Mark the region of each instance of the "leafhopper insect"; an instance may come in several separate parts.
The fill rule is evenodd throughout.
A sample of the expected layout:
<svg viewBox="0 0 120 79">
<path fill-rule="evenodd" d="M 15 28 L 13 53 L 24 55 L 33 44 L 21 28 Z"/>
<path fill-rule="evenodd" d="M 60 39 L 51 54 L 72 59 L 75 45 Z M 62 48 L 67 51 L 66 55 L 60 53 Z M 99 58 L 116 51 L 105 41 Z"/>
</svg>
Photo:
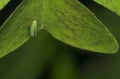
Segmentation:
<svg viewBox="0 0 120 79">
<path fill-rule="evenodd" d="M 33 20 L 30 30 L 30 33 L 31 37 L 32 37 L 36 36 L 37 32 L 37 21 L 35 20 Z"/>
</svg>

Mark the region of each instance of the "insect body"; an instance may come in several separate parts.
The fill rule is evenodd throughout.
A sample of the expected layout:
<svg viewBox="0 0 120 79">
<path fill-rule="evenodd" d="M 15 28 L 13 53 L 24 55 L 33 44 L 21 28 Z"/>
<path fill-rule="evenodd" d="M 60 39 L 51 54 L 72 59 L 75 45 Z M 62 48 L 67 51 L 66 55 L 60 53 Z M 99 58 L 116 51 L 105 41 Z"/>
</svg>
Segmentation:
<svg viewBox="0 0 120 79">
<path fill-rule="evenodd" d="M 36 36 L 37 32 L 37 21 L 35 20 L 33 20 L 30 30 L 30 34 L 32 37 Z"/>
</svg>

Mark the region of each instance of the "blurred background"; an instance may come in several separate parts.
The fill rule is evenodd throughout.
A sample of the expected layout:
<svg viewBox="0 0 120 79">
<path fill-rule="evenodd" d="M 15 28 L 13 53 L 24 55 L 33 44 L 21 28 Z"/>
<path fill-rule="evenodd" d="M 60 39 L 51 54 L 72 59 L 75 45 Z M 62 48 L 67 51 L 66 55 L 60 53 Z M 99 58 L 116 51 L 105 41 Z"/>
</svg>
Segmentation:
<svg viewBox="0 0 120 79">
<path fill-rule="evenodd" d="M 38 36 L 29 40 L 29 41 L 19 48 L 12 53 L 8 55 L 1 59 L 0 60 L 0 79 L 120 79 L 120 51 L 116 54 L 110 55 L 93 53 L 91 52 L 85 51 L 68 46 L 59 41 L 55 39 L 48 33 L 44 31 L 40 31 L 42 32 L 39 32 Z M 120 44 L 120 16 L 118 16 L 112 12 L 96 3 L 91 0 L 80 0 L 83 4 L 89 8 L 102 22 L 106 25 L 116 38 Z M 10 15 L 14 10 L 21 2 L 23 0 L 11 0 L 11 2 L 1 11 L 0 12 L 0 27 L 3 23 Z"/>
</svg>

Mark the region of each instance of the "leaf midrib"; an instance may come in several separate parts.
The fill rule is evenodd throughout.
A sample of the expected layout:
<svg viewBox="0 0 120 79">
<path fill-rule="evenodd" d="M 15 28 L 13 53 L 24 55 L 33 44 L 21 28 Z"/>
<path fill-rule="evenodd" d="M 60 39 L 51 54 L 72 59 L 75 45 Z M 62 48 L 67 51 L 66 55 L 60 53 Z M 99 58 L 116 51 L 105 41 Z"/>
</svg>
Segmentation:
<svg viewBox="0 0 120 79">
<path fill-rule="evenodd" d="M 47 8 L 46 4 L 46 0 L 42 0 L 42 6 L 41 4 L 42 10 L 40 11 L 42 11 L 40 19 L 41 18 L 42 19 L 41 22 L 41 28 L 44 27 L 45 27 L 45 21 L 44 23 L 46 16 Z"/>
</svg>

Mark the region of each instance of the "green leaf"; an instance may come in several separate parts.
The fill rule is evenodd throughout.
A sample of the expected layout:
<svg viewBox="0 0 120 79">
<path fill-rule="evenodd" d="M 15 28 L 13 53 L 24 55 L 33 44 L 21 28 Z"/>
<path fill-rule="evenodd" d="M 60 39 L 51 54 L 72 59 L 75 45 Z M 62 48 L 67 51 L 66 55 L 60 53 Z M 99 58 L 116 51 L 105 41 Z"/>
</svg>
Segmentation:
<svg viewBox="0 0 120 79">
<path fill-rule="evenodd" d="M 4 8 L 5 6 L 10 0 L 0 0 L 0 10 Z"/>
<path fill-rule="evenodd" d="M 78 48 L 87 50 L 96 52 L 107 53 L 115 53 L 118 49 L 118 45 L 114 37 L 113 36 L 103 24 L 84 6 L 82 4 L 75 0 L 53 0 L 55 1 L 50 3 L 52 4 L 48 4 L 51 2 L 49 1 L 44 2 L 45 5 L 46 3 L 46 7 L 43 8 L 46 10 L 43 10 L 44 12 L 43 18 L 41 19 L 44 19 L 44 28 L 50 32 L 54 37 L 60 40 L 65 43 Z M 46 11 L 48 12 L 45 12 Z"/>
<path fill-rule="evenodd" d="M 52 36 L 65 43 L 78 48 L 91 51 L 105 53 L 111 54 L 109 53 L 115 53 L 118 49 L 118 45 L 115 39 L 111 33 L 108 30 L 86 7 L 85 8 L 82 4 L 75 0 L 31 0 L 24 0 L 19 6 L 12 14 L 4 24 L 3 24 L 1 29 L 0 30 L 0 57 L 2 57 L 13 51 L 22 45 L 29 40 L 30 36 L 30 29 L 33 22 L 35 20 L 37 21 L 37 25 L 38 31 L 42 30 L 42 29 L 47 31 L 52 34 Z"/>
<path fill-rule="evenodd" d="M 79 58 L 83 58 L 85 60 L 81 62 L 79 68 L 79 73 L 80 71 L 79 75 L 78 73 L 79 79 L 119 79 L 120 77 L 120 49 L 117 54 L 113 55 L 111 55 L 97 54 L 81 57 L 81 54 Z M 109 11 L 107 11 L 103 8 L 99 8 L 101 9 L 97 8 L 99 7 L 99 5 L 95 5 L 90 7 L 92 8 L 90 9 L 95 9 L 93 10 L 92 10 L 102 21 L 103 22 L 107 25 L 109 25 L 109 27 L 107 28 L 111 29 L 112 33 L 115 35 L 117 40 L 118 40 L 118 41 L 120 45 L 120 29 L 119 31 L 120 27 L 119 28 L 120 24 L 120 17 L 117 16 L 113 14 Z M 81 60 L 82 59 L 78 60 L 76 60 L 80 62 Z M 111 18 L 112 20 L 109 19 Z M 104 14 L 101 14 L 102 13 Z"/>
<path fill-rule="evenodd" d="M 120 0 L 93 0 L 100 4 L 112 11 L 119 15 L 120 15 L 120 9 L 119 4 L 120 6 Z"/>
</svg>

